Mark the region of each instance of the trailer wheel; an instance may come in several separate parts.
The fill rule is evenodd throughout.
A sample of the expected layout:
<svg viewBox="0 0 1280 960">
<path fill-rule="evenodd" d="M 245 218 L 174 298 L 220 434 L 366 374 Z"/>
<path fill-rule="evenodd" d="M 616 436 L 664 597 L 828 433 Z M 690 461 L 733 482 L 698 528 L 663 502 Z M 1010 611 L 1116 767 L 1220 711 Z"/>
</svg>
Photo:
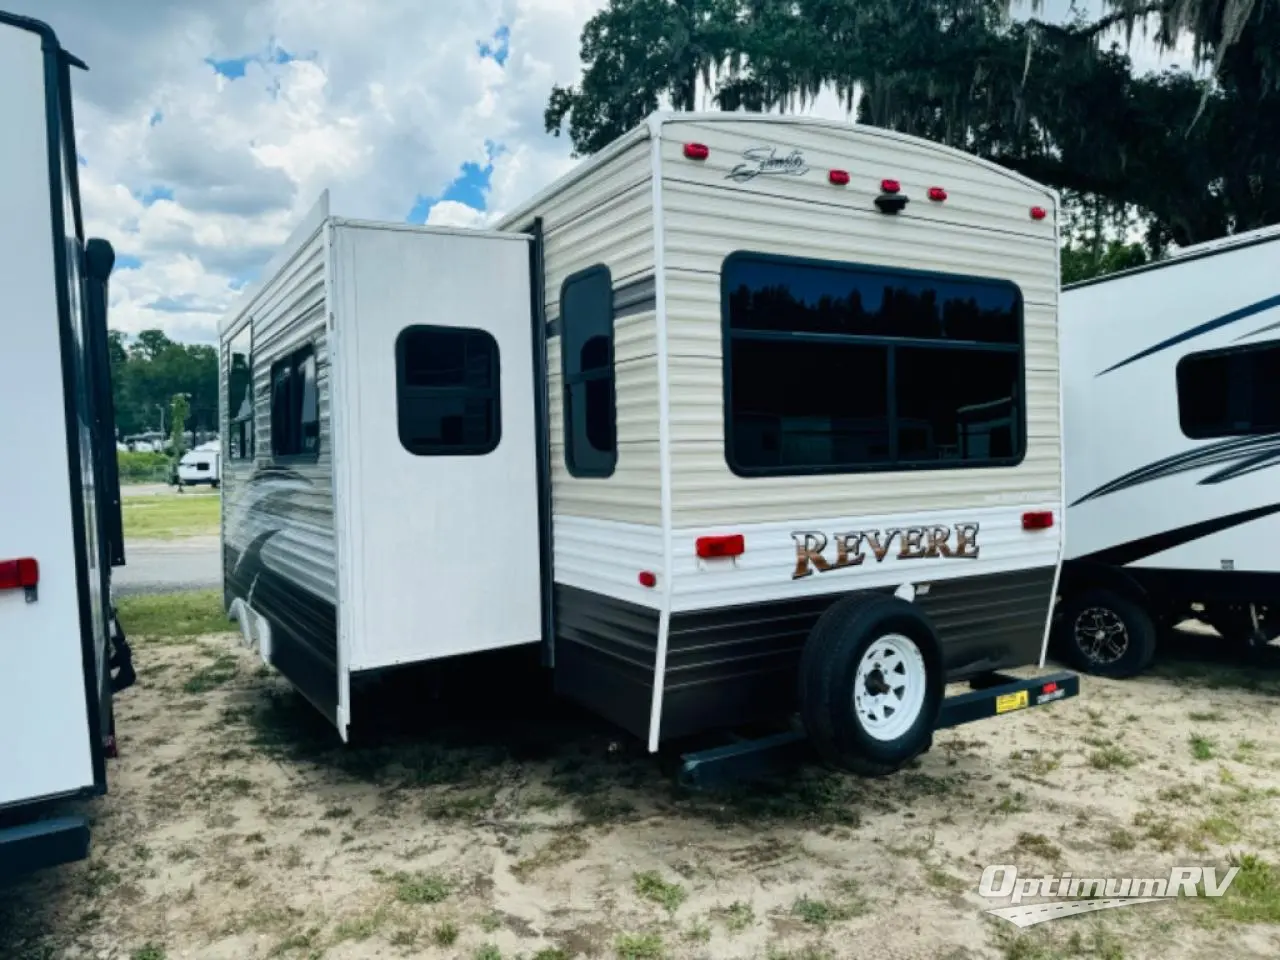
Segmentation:
<svg viewBox="0 0 1280 960">
<path fill-rule="evenodd" d="M 1086 591 L 1068 601 L 1059 625 L 1061 649 L 1065 658 L 1077 669 L 1096 675 L 1114 678 L 1129 678 L 1137 675 L 1147 668 L 1154 657 L 1157 631 L 1151 615 L 1139 604 L 1109 589 L 1095 588 Z"/>
<path fill-rule="evenodd" d="M 844 598 L 828 608 L 808 636 L 802 655 L 800 671 L 800 705 L 806 731 L 820 755 L 832 764 L 870 777 L 892 773 L 931 747 L 933 729 L 945 688 L 940 646 L 932 626 L 918 609 L 897 597 L 877 595 Z"/>
</svg>

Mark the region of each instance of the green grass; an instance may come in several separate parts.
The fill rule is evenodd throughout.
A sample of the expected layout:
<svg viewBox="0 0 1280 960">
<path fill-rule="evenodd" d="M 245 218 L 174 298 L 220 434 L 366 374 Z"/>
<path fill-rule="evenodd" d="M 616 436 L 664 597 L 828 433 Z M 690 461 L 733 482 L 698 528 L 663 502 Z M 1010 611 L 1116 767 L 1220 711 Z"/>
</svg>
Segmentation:
<svg viewBox="0 0 1280 960">
<path fill-rule="evenodd" d="M 166 960 L 166 952 L 163 948 L 152 943 L 149 943 L 133 952 L 131 960 Z"/>
<path fill-rule="evenodd" d="M 1189 739 L 1190 747 L 1192 755 L 1196 760 L 1202 761 L 1210 759 L 1214 756 L 1214 749 L 1215 745 L 1213 739 L 1197 734 L 1192 734 Z"/>
<path fill-rule="evenodd" d="M 459 930 L 457 926 L 454 922 L 446 920 L 435 927 L 432 932 L 432 941 L 439 946 L 445 947 L 453 945 L 456 941 L 459 935 Z"/>
<path fill-rule="evenodd" d="M 1107 745 L 1092 752 L 1089 756 L 1089 762 L 1095 769 L 1106 770 L 1117 768 L 1130 768 L 1137 764 L 1137 759 L 1128 754 L 1119 747 L 1112 745 Z"/>
<path fill-rule="evenodd" d="M 615 944 L 616 951 L 620 960 L 660 960 L 665 953 L 661 938 L 656 934 L 623 934 L 618 937 Z"/>
<path fill-rule="evenodd" d="M 223 653 L 207 665 L 194 672 L 183 684 L 184 693 L 198 694 L 207 692 L 225 684 L 234 678 L 237 672 L 237 657 Z"/>
<path fill-rule="evenodd" d="M 1242 923 L 1280 923 L 1280 871 L 1254 855 L 1245 855 L 1230 862 L 1241 869 L 1223 897 L 1208 899 L 1223 917 Z M 1224 878 L 1221 867 L 1218 872 L 1218 883 Z"/>
<path fill-rule="evenodd" d="M 123 523 L 126 539 L 157 539 L 166 540 L 201 535 L 217 535 L 220 523 L 220 497 L 185 493 L 171 496 L 165 495 L 130 497 L 124 498 L 122 503 Z"/>
<path fill-rule="evenodd" d="M 452 883 L 435 874 L 402 874 L 396 875 L 393 879 L 396 885 L 396 898 L 403 903 L 414 904 L 433 904 L 441 902 L 447 898 L 452 891 Z"/>
<path fill-rule="evenodd" d="M 687 893 L 681 885 L 664 881 L 655 870 L 634 874 L 634 887 L 638 896 L 660 905 L 673 914 L 686 899 Z"/>
<path fill-rule="evenodd" d="M 218 589 L 153 595 L 128 596 L 120 598 L 117 605 L 121 626 L 127 635 L 172 638 L 187 638 L 209 633 L 233 631 L 236 626 L 227 618 L 222 605 L 222 593 Z"/>
</svg>

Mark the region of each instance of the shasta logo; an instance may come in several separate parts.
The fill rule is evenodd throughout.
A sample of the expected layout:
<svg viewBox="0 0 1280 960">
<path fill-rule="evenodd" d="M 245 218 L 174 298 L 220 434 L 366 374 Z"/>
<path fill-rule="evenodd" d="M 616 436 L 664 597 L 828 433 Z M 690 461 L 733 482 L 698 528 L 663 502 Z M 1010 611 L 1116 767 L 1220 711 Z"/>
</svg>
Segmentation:
<svg viewBox="0 0 1280 960">
<path fill-rule="evenodd" d="M 738 163 L 725 177 L 738 182 L 747 182 L 759 176 L 790 175 L 799 176 L 808 172 L 809 168 L 800 150 L 794 150 L 784 156 L 778 156 L 776 147 L 761 146 L 749 148 L 743 152 L 743 162 Z"/>
<path fill-rule="evenodd" d="M 791 533 L 797 550 L 793 579 L 859 566 L 870 556 L 879 564 L 893 551 L 895 539 L 898 544 L 895 554 L 898 560 L 942 558 L 978 559 L 980 549 L 977 542 L 979 523 L 958 523 L 951 526 L 938 525 L 836 533 L 829 537 L 823 532 L 803 531 Z M 835 560 L 829 559 L 826 551 L 832 543 L 835 547 Z"/>
</svg>

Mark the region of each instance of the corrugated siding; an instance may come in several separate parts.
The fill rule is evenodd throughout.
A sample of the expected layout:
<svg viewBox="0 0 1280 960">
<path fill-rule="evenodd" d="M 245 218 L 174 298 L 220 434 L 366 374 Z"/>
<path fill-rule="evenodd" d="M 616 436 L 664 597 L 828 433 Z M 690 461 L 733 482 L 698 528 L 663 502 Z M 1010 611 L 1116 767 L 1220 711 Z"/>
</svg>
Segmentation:
<svg viewBox="0 0 1280 960">
<path fill-rule="evenodd" d="M 546 312 L 549 323 L 558 319 L 561 288 L 566 277 L 599 263 L 609 267 L 620 316 L 615 319 L 615 351 L 618 457 L 615 473 L 609 478 L 574 478 L 565 465 L 560 339 L 557 335 L 548 340 L 548 381 L 553 507 L 554 515 L 656 525 L 661 522 L 658 433 L 658 373 L 656 359 L 656 312 L 651 302 L 636 304 L 631 294 L 653 275 L 654 261 L 650 147 L 647 140 L 633 146 L 608 163 L 531 211 L 528 218 L 543 218 Z M 512 223 L 512 229 L 524 229 L 528 223 Z"/>
<path fill-rule="evenodd" d="M 671 418 L 673 524 L 676 528 L 841 515 L 879 514 L 985 505 L 1004 495 L 1055 501 L 1060 497 L 1060 429 L 1056 310 L 1058 284 L 1056 239 L 1052 219 L 1033 221 L 1028 213 L 1033 204 L 1053 209 L 1052 197 L 1002 172 L 944 150 L 859 128 L 717 122 L 668 124 L 663 144 L 663 196 Z M 741 250 L 1007 279 L 1019 285 L 1025 301 L 1028 448 L 1022 465 L 1004 468 L 746 479 L 734 475 L 725 464 L 720 273 L 724 257 Z M 803 176 L 771 175 L 740 183 L 725 178 L 748 147 L 775 146 L 779 157 L 800 149 L 810 170 Z M 912 201 L 904 213 L 891 217 L 876 213 L 873 202 L 882 178 L 897 178 Z M 689 139 L 709 145 L 710 160 L 698 164 L 682 158 L 681 144 Z M 842 189 L 828 184 L 826 172 L 833 167 L 851 172 L 851 183 Z M 925 192 L 936 184 L 950 194 L 945 204 L 929 203 Z"/>
<path fill-rule="evenodd" d="M 280 462 L 300 477 L 286 500 L 273 500 L 279 507 L 269 520 L 280 529 L 263 551 L 263 560 L 298 587 L 336 604 L 336 573 L 333 514 L 330 368 L 325 317 L 323 232 L 318 232 L 259 293 L 250 309 L 253 332 L 252 358 L 255 401 L 256 456 L 254 462 L 223 460 L 223 510 L 227 519 L 243 513 L 248 505 L 250 475 L 272 464 L 271 443 L 270 377 L 271 365 L 306 344 L 312 344 L 316 361 L 320 427 L 320 449 L 317 459 L 288 458 Z M 227 523 L 227 545 L 238 553 L 248 546 L 246 533 L 257 526 Z M 226 360 L 224 355 L 220 389 L 221 428 L 223 437 L 229 437 Z"/>
</svg>

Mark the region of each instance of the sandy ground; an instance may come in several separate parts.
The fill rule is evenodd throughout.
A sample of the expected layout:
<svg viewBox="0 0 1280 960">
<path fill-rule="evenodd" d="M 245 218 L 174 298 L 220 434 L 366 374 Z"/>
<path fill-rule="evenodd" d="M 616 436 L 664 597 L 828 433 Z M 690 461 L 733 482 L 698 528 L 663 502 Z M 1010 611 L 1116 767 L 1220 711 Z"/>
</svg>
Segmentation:
<svg viewBox="0 0 1280 960">
<path fill-rule="evenodd" d="M 110 765 L 111 794 L 93 803 L 94 847 L 90 861 L 42 874 L 0 894 L 0 958 L 121 960 L 422 957 L 427 958 L 831 958 L 1052 960 L 1056 958 L 1280 957 L 1280 768 L 1280 671 L 1233 667 L 1176 654 L 1148 677 L 1123 683 L 1086 678 L 1081 698 L 943 732 L 914 769 L 873 782 L 807 766 L 777 782 L 704 795 L 678 789 L 664 758 L 650 758 L 572 709 L 534 695 L 495 703 L 482 687 L 462 697 L 473 709 L 425 731 L 387 735 L 368 747 L 339 747 L 319 716 L 226 634 L 179 641 L 136 638 L 141 680 L 117 705 L 122 756 Z M 1013 862 L 1025 873 L 1159 877 L 1175 864 L 1224 864 L 1244 856 L 1246 870 L 1226 897 L 1148 904 L 1055 921 L 1025 932 L 986 915 L 976 887 L 984 864 Z"/>
</svg>

